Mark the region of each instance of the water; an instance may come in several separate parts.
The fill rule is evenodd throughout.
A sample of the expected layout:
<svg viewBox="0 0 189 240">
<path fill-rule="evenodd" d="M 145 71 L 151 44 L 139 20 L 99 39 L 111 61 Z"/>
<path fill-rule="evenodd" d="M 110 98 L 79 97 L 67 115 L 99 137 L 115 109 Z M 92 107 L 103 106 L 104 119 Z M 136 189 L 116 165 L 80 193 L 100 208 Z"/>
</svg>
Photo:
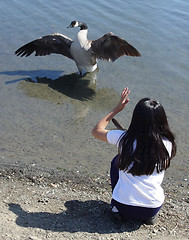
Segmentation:
<svg viewBox="0 0 189 240">
<path fill-rule="evenodd" d="M 176 178 L 185 178 L 188 174 L 187 166 L 189 155 L 188 146 L 189 110 L 188 106 L 189 98 L 189 72 L 188 68 L 189 58 L 189 31 L 189 4 L 188 0 L 130 1 L 73 1 L 8 0 L 4 1 L 0 0 L 0 7 L 1 32 L 0 39 L 0 91 L 1 123 L 0 127 L 1 135 L 1 161 L 9 163 L 20 163 L 35 164 L 46 167 L 72 170 L 82 174 L 86 172 L 90 174 L 107 174 L 111 159 L 116 153 L 116 148 L 93 138 L 90 133 L 92 128 L 103 115 L 112 109 L 117 102 L 121 91 L 126 85 L 131 89 L 130 102 L 125 110 L 116 117 L 126 128 L 129 124 L 133 109 L 138 100 L 144 97 L 152 97 L 160 101 L 166 110 L 171 128 L 176 135 L 178 150 L 177 155 L 173 161 L 170 173 L 174 173 Z M 54 55 L 43 57 L 31 56 L 27 58 L 16 57 L 13 52 L 24 44 L 39 37 L 55 32 L 62 33 L 72 38 L 79 29 L 66 29 L 72 20 L 80 20 L 86 22 L 89 27 L 88 39 L 96 39 L 106 33 L 111 31 L 125 39 L 138 49 L 142 56 L 141 58 L 123 57 L 113 63 L 100 61 L 96 84 L 93 76 L 89 75 L 82 79 L 77 78 L 74 74 L 77 70 L 74 62 L 62 56 Z M 37 81 L 37 83 L 25 80 Z"/>
</svg>

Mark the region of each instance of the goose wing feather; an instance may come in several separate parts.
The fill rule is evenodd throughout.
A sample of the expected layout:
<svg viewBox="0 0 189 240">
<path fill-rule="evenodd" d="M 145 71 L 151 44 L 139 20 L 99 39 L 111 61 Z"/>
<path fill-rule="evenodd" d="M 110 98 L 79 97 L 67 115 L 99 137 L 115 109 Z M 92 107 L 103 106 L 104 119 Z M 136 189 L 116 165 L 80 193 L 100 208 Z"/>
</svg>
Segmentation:
<svg viewBox="0 0 189 240">
<path fill-rule="evenodd" d="M 37 52 L 35 54 L 35 56 L 42 56 L 49 55 L 53 53 L 57 54 L 61 54 L 71 59 L 73 59 L 70 53 L 70 47 L 73 41 L 69 38 L 66 36 L 62 34 L 57 33 L 55 34 L 48 35 L 32 41 L 19 48 L 19 49 L 15 51 L 15 53 L 17 56 L 21 55 L 21 57 L 25 56 L 27 57 L 33 53 L 33 52 Z"/>
<path fill-rule="evenodd" d="M 135 57 L 141 56 L 139 52 L 131 45 L 128 42 L 121 38 L 117 36 L 112 33 L 108 33 L 96 40 L 92 41 L 91 46 L 92 49 L 94 53 L 99 59 L 115 61 L 115 60 L 124 55 L 131 56 L 137 56 Z"/>
</svg>

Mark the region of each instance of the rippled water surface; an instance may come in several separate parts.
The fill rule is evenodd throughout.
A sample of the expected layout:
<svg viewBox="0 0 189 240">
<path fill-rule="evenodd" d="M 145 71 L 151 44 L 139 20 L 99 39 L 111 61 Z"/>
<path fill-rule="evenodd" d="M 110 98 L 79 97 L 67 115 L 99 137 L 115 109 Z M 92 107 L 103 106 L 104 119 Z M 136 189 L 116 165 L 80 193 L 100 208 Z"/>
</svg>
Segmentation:
<svg viewBox="0 0 189 240">
<path fill-rule="evenodd" d="M 115 1 L 77 1 L 72 0 L 68 1 L 12 0 L 0 1 L 0 6 L 1 31 L 0 38 L 0 92 L 1 122 L 0 126 L 1 136 L 1 161 L 9 163 L 17 162 L 31 164 L 53 168 L 74 170 L 80 173 L 88 172 L 92 174 L 106 174 L 109 170 L 110 159 L 116 154 L 116 149 L 108 144 L 100 142 L 92 137 L 90 133 L 95 123 L 117 103 L 121 91 L 126 85 L 131 89 L 130 102 L 126 110 L 116 117 L 126 128 L 129 124 L 133 109 L 138 100 L 144 97 L 152 97 L 160 101 L 166 110 L 171 128 L 176 135 L 178 147 L 178 153 L 172 164 L 172 168 L 177 177 L 188 175 L 187 165 L 189 156 L 188 146 L 189 112 L 188 104 L 189 100 L 189 72 L 188 68 L 189 58 L 189 2 L 185 0 L 160 0 L 155 2 L 148 0 L 123 1 L 119 0 Z M 78 70 L 71 60 L 59 55 L 40 57 L 31 56 L 27 58 L 16 57 L 13 52 L 24 44 L 39 37 L 55 32 L 63 33 L 72 39 L 79 29 L 66 29 L 72 20 L 78 20 L 86 22 L 89 28 L 88 39 L 96 39 L 110 31 L 125 39 L 138 49 L 142 56 L 142 58 L 122 57 L 113 63 L 99 61 L 99 70 L 96 74 L 89 74 L 81 79 L 74 73 Z"/>
</svg>

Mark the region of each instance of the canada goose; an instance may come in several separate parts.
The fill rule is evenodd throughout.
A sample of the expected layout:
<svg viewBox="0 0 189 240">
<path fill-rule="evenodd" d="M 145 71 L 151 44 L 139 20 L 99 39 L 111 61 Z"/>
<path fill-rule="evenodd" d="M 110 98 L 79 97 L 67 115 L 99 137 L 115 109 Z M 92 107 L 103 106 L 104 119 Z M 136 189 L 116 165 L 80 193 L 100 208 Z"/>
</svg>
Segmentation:
<svg viewBox="0 0 189 240">
<path fill-rule="evenodd" d="M 75 61 L 75 62 L 80 73 L 81 74 L 88 72 L 93 72 L 97 67 L 97 59 L 101 59 L 110 61 L 114 61 L 120 57 L 124 55 L 133 56 L 141 56 L 139 52 L 125 40 L 117 36 L 112 33 L 108 33 L 96 40 L 87 40 L 88 27 L 85 23 L 77 21 L 72 21 L 68 28 L 80 27 L 80 31 L 78 32 L 77 36 L 74 40 L 64 35 L 59 33 L 55 33 L 50 35 L 44 36 L 30 42 L 16 50 L 15 54 L 18 56 L 21 55 L 21 57 L 25 56 L 27 57 L 35 51 L 35 56 L 43 56 L 53 54 L 51 53 L 61 54 Z"/>
</svg>

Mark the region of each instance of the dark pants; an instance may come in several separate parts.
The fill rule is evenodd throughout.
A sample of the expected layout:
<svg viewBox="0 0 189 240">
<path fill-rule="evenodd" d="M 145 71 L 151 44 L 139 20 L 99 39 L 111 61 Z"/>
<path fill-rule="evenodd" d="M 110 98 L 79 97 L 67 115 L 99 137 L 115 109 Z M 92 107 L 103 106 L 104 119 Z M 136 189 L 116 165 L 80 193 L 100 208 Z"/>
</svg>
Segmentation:
<svg viewBox="0 0 189 240">
<path fill-rule="evenodd" d="M 139 220 L 145 220 L 150 218 L 157 214 L 161 207 L 161 206 L 157 208 L 152 208 L 142 207 L 127 205 L 120 203 L 113 199 L 112 199 L 111 203 L 112 207 L 115 205 L 121 215 L 123 215 L 126 219 Z M 113 190 L 116 185 L 119 178 L 119 171 L 116 165 L 117 158 L 117 154 L 112 161 L 111 164 L 110 175 L 111 179 L 112 193 L 113 191 Z"/>
</svg>

